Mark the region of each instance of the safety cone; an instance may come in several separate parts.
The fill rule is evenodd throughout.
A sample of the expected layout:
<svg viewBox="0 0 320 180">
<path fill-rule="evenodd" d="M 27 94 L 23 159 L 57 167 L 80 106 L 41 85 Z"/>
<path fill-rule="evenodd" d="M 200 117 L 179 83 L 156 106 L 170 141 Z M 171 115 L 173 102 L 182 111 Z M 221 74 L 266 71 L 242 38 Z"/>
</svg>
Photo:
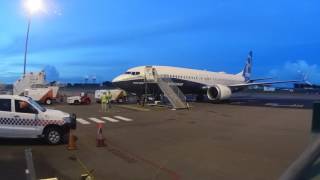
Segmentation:
<svg viewBox="0 0 320 180">
<path fill-rule="evenodd" d="M 97 143 L 96 144 L 97 147 L 104 147 L 106 146 L 105 142 L 105 138 L 103 137 L 102 132 L 103 125 L 102 123 L 98 123 L 98 128 L 96 140 Z"/>
<path fill-rule="evenodd" d="M 71 130 L 70 129 L 69 136 L 69 140 L 67 149 L 70 150 L 76 150 L 77 148 L 76 141 L 78 140 L 77 136 L 73 135 Z"/>
</svg>

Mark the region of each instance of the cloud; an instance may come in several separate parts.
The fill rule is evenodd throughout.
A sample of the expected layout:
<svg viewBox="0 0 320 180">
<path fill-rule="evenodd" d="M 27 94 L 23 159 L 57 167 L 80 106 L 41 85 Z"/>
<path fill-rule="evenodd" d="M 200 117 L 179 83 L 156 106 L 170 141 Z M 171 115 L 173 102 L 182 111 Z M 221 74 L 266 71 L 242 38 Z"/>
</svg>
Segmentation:
<svg viewBox="0 0 320 180">
<path fill-rule="evenodd" d="M 60 76 L 58 71 L 56 67 L 51 65 L 46 65 L 43 70 L 45 71 L 46 75 L 46 79 L 48 82 L 57 81 L 59 80 Z"/>
<path fill-rule="evenodd" d="M 1 72 L 0 75 L 0 82 L 7 83 L 11 83 L 15 82 L 18 78 L 20 78 L 22 73 L 20 73 L 7 71 L 5 72 Z"/>
<path fill-rule="evenodd" d="M 320 83 L 320 69 L 318 65 L 314 64 L 308 64 L 308 62 L 304 60 L 296 60 L 298 61 L 290 62 L 286 62 L 282 67 L 273 69 L 268 73 L 273 77 L 281 79 L 289 79 L 302 80 L 306 76 L 306 80 L 312 83 Z"/>
<path fill-rule="evenodd" d="M 81 34 L 67 33 L 53 34 L 42 34 L 34 36 L 30 39 L 30 50 L 34 53 L 57 50 L 62 50 L 78 48 L 86 48 L 101 47 L 119 45 L 126 44 L 134 42 L 139 42 L 151 38 L 157 38 L 168 35 L 173 34 L 179 34 L 189 32 L 201 31 L 215 27 L 216 23 L 213 22 L 209 16 L 203 16 L 201 17 L 197 17 L 186 19 L 179 19 L 159 22 L 145 27 L 139 27 L 141 28 L 126 30 L 128 29 L 121 29 L 116 32 L 104 32 L 92 34 L 85 35 Z M 24 49 L 25 36 L 17 36 L 10 41 L 11 42 L 6 42 L 7 46 L 0 46 L 0 56 L 10 56 L 23 53 Z"/>
</svg>

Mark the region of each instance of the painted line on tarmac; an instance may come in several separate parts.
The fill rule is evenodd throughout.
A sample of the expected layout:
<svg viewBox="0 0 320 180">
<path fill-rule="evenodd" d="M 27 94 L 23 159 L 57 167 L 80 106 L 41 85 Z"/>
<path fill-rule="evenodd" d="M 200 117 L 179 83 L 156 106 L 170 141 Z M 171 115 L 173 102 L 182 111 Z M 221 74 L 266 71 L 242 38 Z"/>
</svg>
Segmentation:
<svg viewBox="0 0 320 180">
<path fill-rule="evenodd" d="M 265 103 L 266 106 L 272 106 L 276 107 L 280 105 L 277 103 Z"/>
<path fill-rule="evenodd" d="M 118 122 L 120 121 L 109 117 L 102 117 L 102 119 L 112 122 Z"/>
<path fill-rule="evenodd" d="M 289 107 L 298 108 L 302 108 L 305 106 L 301 104 L 290 104 L 292 105 L 287 104 L 281 105 L 283 104 L 273 103 L 267 103 L 264 105 L 268 106 L 277 107 Z"/>
<path fill-rule="evenodd" d="M 143 111 L 149 111 L 151 110 L 146 108 L 140 107 L 139 107 L 131 105 L 118 105 L 117 107 L 125 108 L 130 110 Z"/>
<path fill-rule="evenodd" d="M 81 118 L 77 118 L 76 120 L 80 123 L 86 125 L 91 123 Z"/>
<path fill-rule="evenodd" d="M 236 105 L 243 104 L 247 102 L 232 102 L 229 104 Z"/>
<path fill-rule="evenodd" d="M 88 119 L 97 123 L 104 123 L 106 122 L 99 119 L 95 118 L 90 118 Z"/>
<path fill-rule="evenodd" d="M 134 121 L 132 119 L 120 116 L 115 116 L 113 117 L 124 121 L 129 122 Z"/>
</svg>

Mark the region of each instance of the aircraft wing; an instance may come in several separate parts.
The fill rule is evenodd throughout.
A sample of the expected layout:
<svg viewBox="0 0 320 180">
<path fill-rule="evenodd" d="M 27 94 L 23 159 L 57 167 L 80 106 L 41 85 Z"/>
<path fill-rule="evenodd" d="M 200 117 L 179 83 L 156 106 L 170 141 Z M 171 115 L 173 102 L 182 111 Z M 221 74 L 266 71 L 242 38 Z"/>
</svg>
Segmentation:
<svg viewBox="0 0 320 180">
<path fill-rule="evenodd" d="M 273 84 L 288 83 L 301 82 L 301 80 L 288 80 L 286 81 L 278 81 L 264 82 L 248 83 L 244 83 L 238 84 L 230 85 L 228 86 L 234 88 L 241 87 L 245 87 L 259 85 L 268 85 Z"/>
<path fill-rule="evenodd" d="M 271 77 L 268 77 L 264 78 L 250 79 L 249 82 L 252 83 L 258 81 L 267 80 L 274 79 Z"/>
</svg>

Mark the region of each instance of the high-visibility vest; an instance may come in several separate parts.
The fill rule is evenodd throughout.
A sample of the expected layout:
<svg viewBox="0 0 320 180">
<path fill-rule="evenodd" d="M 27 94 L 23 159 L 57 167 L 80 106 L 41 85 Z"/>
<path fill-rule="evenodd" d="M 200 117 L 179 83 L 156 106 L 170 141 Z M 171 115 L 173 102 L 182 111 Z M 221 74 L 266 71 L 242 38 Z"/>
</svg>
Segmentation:
<svg viewBox="0 0 320 180">
<path fill-rule="evenodd" d="M 107 95 L 103 94 L 101 97 L 101 103 L 106 103 L 108 99 Z"/>
</svg>

